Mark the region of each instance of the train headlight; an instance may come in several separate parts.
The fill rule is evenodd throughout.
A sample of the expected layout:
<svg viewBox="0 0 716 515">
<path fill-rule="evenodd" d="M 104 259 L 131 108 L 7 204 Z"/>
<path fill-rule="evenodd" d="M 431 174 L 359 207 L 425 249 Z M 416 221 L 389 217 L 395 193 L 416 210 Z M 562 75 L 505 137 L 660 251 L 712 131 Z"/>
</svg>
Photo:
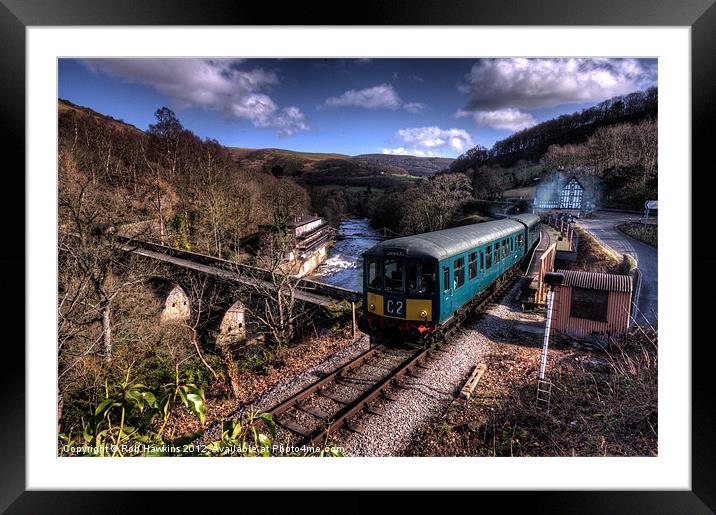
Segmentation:
<svg viewBox="0 0 716 515">
<path fill-rule="evenodd" d="M 375 309 L 375 304 L 370 304 L 369 306 L 369 310 L 372 311 L 376 310 Z"/>
<path fill-rule="evenodd" d="M 423 318 L 427 318 L 428 315 L 426 310 L 422 310 L 420 314 L 420 317 Z"/>
</svg>

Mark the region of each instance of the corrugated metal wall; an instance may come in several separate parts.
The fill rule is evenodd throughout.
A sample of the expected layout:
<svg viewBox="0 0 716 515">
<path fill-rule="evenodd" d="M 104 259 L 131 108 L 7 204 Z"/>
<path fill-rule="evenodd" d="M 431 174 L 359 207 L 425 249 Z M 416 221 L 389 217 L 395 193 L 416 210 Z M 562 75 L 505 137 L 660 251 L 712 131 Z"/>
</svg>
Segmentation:
<svg viewBox="0 0 716 515">
<path fill-rule="evenodd" d="M 628 330 L 629 314 L 631 302 L 631 292 L 624 292 L 610 291 L 608 300 L 607 313 L 607 322 L 603 322 L 579 318 L 570 317 L 572 286 L 561 286 L 555 288 L 555 293 L 552 326 L 553 331 L 580 338 L 587 336 L 594 332 L 615 335 L 623 334 Z"/>
</svg>

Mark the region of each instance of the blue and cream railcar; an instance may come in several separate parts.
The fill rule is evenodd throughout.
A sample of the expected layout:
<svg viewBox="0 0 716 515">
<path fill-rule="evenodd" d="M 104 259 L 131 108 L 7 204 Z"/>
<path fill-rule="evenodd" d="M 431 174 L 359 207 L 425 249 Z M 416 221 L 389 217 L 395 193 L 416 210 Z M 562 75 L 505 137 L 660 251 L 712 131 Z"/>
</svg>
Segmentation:
<svg viewBox="0 0 716 515">
<path fill-rule="evenodd" d="M 524 257 L 539 236 L 539 218 L 535 215 L 520 215 L 511 219 L 505 219 L 414 235 L 381 242 L 364 253 L 363 298 L 363 316 L 360 322 L 361 330 L 375 336 L 397 332 L 412 340 L 430 332 L 450 319 L 456 311 L 473 299 Z"/>
</svg>

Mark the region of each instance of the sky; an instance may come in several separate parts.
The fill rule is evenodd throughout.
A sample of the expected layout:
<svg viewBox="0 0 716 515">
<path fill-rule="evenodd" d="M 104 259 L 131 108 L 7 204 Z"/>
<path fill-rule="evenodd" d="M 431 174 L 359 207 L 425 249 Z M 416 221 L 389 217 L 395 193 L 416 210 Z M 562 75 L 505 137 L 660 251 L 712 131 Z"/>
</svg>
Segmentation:
<svg viewBox="0 0 716 515">
<path fill-rule="evenodd" d="M 128 122 L 145 131 L 154 120 L 154 111 L 165 105 L 174 111 L 183 126 L 203 138 L 212 138 L 227 146 L 249 148 L 281 148 L 302 151 L 356 154 L 374 153 L 445 157 L 456 157 L 477 144 L 489 147 L 512 133 L 563 114 L 575 112 L 617 95 L 626 94 L 657 85 L 657 59 L 607 58 L 391 59 L 293 59 L 108 58 L 100 59 L 59 59 L 58 97 Z"/>
</svg>

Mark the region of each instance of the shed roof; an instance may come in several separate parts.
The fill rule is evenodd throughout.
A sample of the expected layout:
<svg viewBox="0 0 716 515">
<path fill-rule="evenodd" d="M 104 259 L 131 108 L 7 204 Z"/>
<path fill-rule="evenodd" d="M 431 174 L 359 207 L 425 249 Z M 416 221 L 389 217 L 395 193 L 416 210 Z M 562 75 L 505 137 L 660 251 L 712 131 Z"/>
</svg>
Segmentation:
<svg viewBox="0 0 716 515">
<path fill-rule="evenodd" d="M 366 251 L 366 255 L 377 255 L 382 256 L 386 250 L 398 249 L 404 251 L 407 257 L 426 257 L 441 260 L 468 250 L 493 240 L 508 236 L 524 229 L 523 225 L 515 220 L 503 219 L 430 232 L 383 241 L 377 244 Z"/>
<path fill-rule="evenodd" d="M 315 216 L 306 215 L 298 217 L 292 221 L 291 221 L 286 224 L 288 227 L 298 227 L 321 219 L 321 217 Z"/>
<path fill-rule="evenodd" d="M 581 271 L 565 270 L 557 270 L 557 272 L 564 275 L 564 280 L 563 285 L 589 289 L 623 292 L 631 292 L 633 287 L 631 277 L 627 275 L 610 274 Z"/>
</svg>

